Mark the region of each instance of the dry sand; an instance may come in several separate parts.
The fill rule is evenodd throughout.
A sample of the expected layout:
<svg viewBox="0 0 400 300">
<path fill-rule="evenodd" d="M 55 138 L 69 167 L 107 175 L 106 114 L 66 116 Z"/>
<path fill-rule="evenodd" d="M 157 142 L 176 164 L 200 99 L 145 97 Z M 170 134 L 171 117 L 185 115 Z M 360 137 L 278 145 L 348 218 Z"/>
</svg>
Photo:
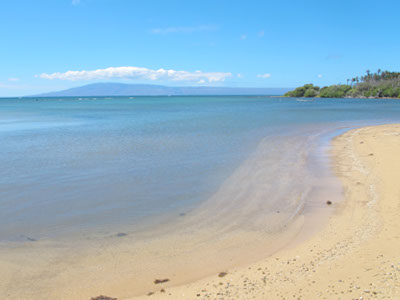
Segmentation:
<svg viewBox="0 0 400 300">
<path fill-rule="evenodd" d="M 287 248 L 259 262 L 240 268 L 224 270 L 227 274 L 216 275 L 185 285 L 175 286 L 172 281 L 161 284 L 155 284 L 149 295 L 133 298 L 156 299 L 400 299 L 400 125 L 383 125 L 352 130 L 334 139 L 332 152 L 335 158 L 335 170 L 344 187 L 345 200 L 340 203 L 334 202 L 335 212 L 324 229 L 301 244 Z"/>
</svg>

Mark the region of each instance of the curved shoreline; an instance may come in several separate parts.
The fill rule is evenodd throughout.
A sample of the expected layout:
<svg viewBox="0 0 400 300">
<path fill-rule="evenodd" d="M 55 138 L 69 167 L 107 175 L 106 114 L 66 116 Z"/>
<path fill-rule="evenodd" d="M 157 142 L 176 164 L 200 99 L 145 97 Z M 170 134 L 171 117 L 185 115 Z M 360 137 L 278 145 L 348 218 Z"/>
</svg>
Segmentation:
<svg viewBox="0 0 400 300">
<path fill-rule="evenodd" d="M 353 129 L 334 139 L 332 152 L 335 158 L 334 171 L 343 183 L 345 199 L 342 203 L 334 203 L 336 210 L 323 230 L 306 241 L 292 248 L 286 248 L 268 258 L 247 266 L 228 270 L 227 275 L 221 278 L 216 275 L 185 285 L 167 288 L 162 292 L 157 292 L 152 295 L 152 299 L 244 299 L 250 298 L 259 299 L 299 299 L 353 299 L 386 298 L 395 299 L 400 297 L 400 284 L 396 281 L 400 273 L 400 255 L 397 251 L 400 247 L 400 219 L 398 215 L 400 208 L 400 190 L 397 186 L 397 179 L 400 175 L 400 124 L 392 124 Z"/>
<path fill-rule="evenodd" d="M 115 235 L 102 239 L 94 240 L 90 248 L 61 245 L 47 245 L 42 241 L 27 246 L 23 249 L 10 248 L 2 263 L 3 290 L 13 299 L 78 299 L 87 299 L 103 294 L 123 300 L 144 298 L 165 299 L 284 299 L 292 298 L 299 299 L 329 298 L 337 299 L 339 295 L 358 292 L 362 297 L 377 295 L 386 291 L 369 288 L 359 275 L 364 266 L 356 265 L 354 253 L 363 249 L 364 244 L 374 240 L 382 228 L 384 219 L 379 212 L 378 198 L 382 193 L 377 184 L 386 174 L 375 174 L 368 162 L 380 159 L 379 150 L 367 154 L 360 152 L 375 146 L 375 137 L 400 137 L 400 125 L 382 125 L 351 130 L 331 140 L 339 132 L 331 130 L 330 137 L 320 134 L 325 139 L 318 151 L 325 153 L 327 145 L 333 157 L 331 166 L 344 187 L 346 202 L 332 197 L 329 181 L 320 181 L 317 189 L 324 191 L 307 197 L 307 206 L 294 221 L 274 235 L 268 232 L 268 222 L 261 205 L 266 194 L 260 198 L 259 188 L 269 181 L 263 171 L 277 160 L 264 160 L 262 151 L 250 159 L 249 163 L 242 165 L 220 193 L 198 213 L 183 219 L 174 226 L 181 229 L 168 235 L 161 234 L 169 231 L 167 227 L 148 233 L 149 243 L 137 241 L 129 233 L 121 238 Z M 400 152 L 400 145 L 391 145 L 385 138 L 378 143 L 394 149 L 394 155 Z M 208 209 L 214 209 L 216 213 L 209 223 L 204 217 Z M 246 203 L 236 198 L 240 191 L 240 187 L 245 189 Z M 313 181 L 305 180 L 290 184 L 312 186 Z M 232 212 L 227 203 L 243 210 L 240 214 Z M 382 157 L 392 162 L 395 156 L 386 153 Z M 275 175 L 280 173 L 277 166 L 272 173 L 280 180 L 288 180 Z M 330 207 L 326 203 L 327 196 L 334 202 Z M 24 274 L 18 271 L 17 265 L 24 266 Z M 378 259 L 370 255 L 365 263 Z M 380 242 L 372 254 L 380 251 Z M 275 216 L 285 217 L 283 210 Z M 365 272 L 376 271 L 372 266 Z M 274 186 L 273 192 L 278 192 L 278 187 Z M 396 262 L 392 260 L 391 265 L 397 267 Z M 318 137 L 313 142 L 322 142 Z M 62 250 L 52 251 L 52 247 Z M 400 172 L 400 163 L 396 170 Z M 318 163 L 325 165 L 325 160 Z M 162 282 L 153 283 L 157 279 Z"/>
<path fill-rule="evenodd" d="M 105 236 L 91 236 L 86 240 L 68 243 L 42 240 L 24 245 L 10 245 L 1 250 L 0 257 L 6 262 L 16 262 L 9 264 L 0 264 L 5 267 L 0 275 L 10 282 L 0 284 L 0 290 L 6 291 L 11 299 L 86 299 L 101 293 L 122 299 L 155 291 L 159 288 L 152 283 L 156 279 L 169 278 L 165 288 L 187 284 L 214 274 L 223 270 L 237 268 L 259 261 L 286 247 L 297 243 L 314 233 L 315 223 L 321 228 L 332 209 L 318 203 L 321 194 L 308 187 L 314 186 L 319 174 L 308 175 L 308 169 L 327 169 L 325 160 L 308 165 L 310 157 L 319 158 L 325 157 L 326 132 L 305 130 L 302 135 L 296 134 L 295 139 L 281 138 L 270 152 L 271 137 L 263 139 L 255 151 L 242 163 L 213 196 L 192 212 L 169 223 L 162 224 L 151 230 L 137 233 L 127 229 Z M 22 268 L 26 271 L 22 274 L 18 271 Z"/>
</svg>

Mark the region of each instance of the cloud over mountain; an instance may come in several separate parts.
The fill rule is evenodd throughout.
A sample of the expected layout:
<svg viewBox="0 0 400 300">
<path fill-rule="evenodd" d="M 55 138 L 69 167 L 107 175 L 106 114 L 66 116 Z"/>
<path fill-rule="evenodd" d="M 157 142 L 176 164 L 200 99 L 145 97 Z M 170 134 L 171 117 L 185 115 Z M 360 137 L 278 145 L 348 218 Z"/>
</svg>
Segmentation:
<svg viewBox="0 0 400 300">
<path fill-rule="evenodd" d="M 232 76 L 232 74 L 228 72 L 208 72 L 196 71 L 192 72 L 188 71 L 181 71 L 160 69 L 156 70 L 140 67 L 127 66 L 123 67 L 112 67 L 88 71 L 84 70 L 80 71 L 76 71 L 58 72 L 50 74 L 44 73 L 35 76 L 45 79 L 55 79 L 75 81 L 82 80 L 94 80 L 117 79 L 131 79 L 150 80 L 154 81 L 157 80 L 172 81 L 201 82 L 219 82 L 223 81 L 228 77 Z"/>
</svg>

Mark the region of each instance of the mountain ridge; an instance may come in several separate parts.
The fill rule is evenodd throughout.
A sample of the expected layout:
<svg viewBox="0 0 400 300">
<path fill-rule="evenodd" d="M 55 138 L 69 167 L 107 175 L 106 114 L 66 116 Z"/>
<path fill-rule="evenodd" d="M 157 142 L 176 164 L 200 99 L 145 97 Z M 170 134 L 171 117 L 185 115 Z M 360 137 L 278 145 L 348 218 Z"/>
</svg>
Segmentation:
<svg viewBox="0 0 400 300">
<path fill-rule="evenodd" d="M 64 90 L 51 92 L 28 96 L 26 97 L 66 97 L 115 96 L 176 96 L 227 95 L 282 95 L 290 90 L 290 88 L 252 88 L 230 87 L 213 87 L 201 86 L 197 87 L 193 86 L 183 87 L 175 87 L 159 85 L 145 84 L 131 84 L 106 82 L 107 83 L 94 83 Z"/>
</svg>

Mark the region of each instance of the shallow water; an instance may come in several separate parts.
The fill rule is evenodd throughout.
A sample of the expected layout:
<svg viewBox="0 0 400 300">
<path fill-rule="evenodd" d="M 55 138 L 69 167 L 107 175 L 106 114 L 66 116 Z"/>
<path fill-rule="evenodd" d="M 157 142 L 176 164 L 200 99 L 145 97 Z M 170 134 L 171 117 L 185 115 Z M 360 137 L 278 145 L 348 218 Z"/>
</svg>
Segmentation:
<svg viewBox="0 0 400 300">
<path fill-rule="evenodd" d="M 374 123 L 397 122 L 400 114 L 400 102 L 394 100 L 316 99 L 310 103 L 291 98 L 255 97 L 137 97 L 133 98 L 61 98 L 39 99 L 0 99 L 0 241 L 23 241 L 28 237 L 37 239 L 96 234 L 140 224 L 154 225 L 165 217 L 179 217 L 209 199 L 241 164 L 257 152 L 260 142 L 265 141 L 262 152 L 268 172 L 259 192 L 269 196 L 263 204 L 266 212 L 282 210 L 292 217 L 305 202 L 305 186 L 309 185 L 310 168 L 314 150 L 339 129 Z"/>
</svg>

